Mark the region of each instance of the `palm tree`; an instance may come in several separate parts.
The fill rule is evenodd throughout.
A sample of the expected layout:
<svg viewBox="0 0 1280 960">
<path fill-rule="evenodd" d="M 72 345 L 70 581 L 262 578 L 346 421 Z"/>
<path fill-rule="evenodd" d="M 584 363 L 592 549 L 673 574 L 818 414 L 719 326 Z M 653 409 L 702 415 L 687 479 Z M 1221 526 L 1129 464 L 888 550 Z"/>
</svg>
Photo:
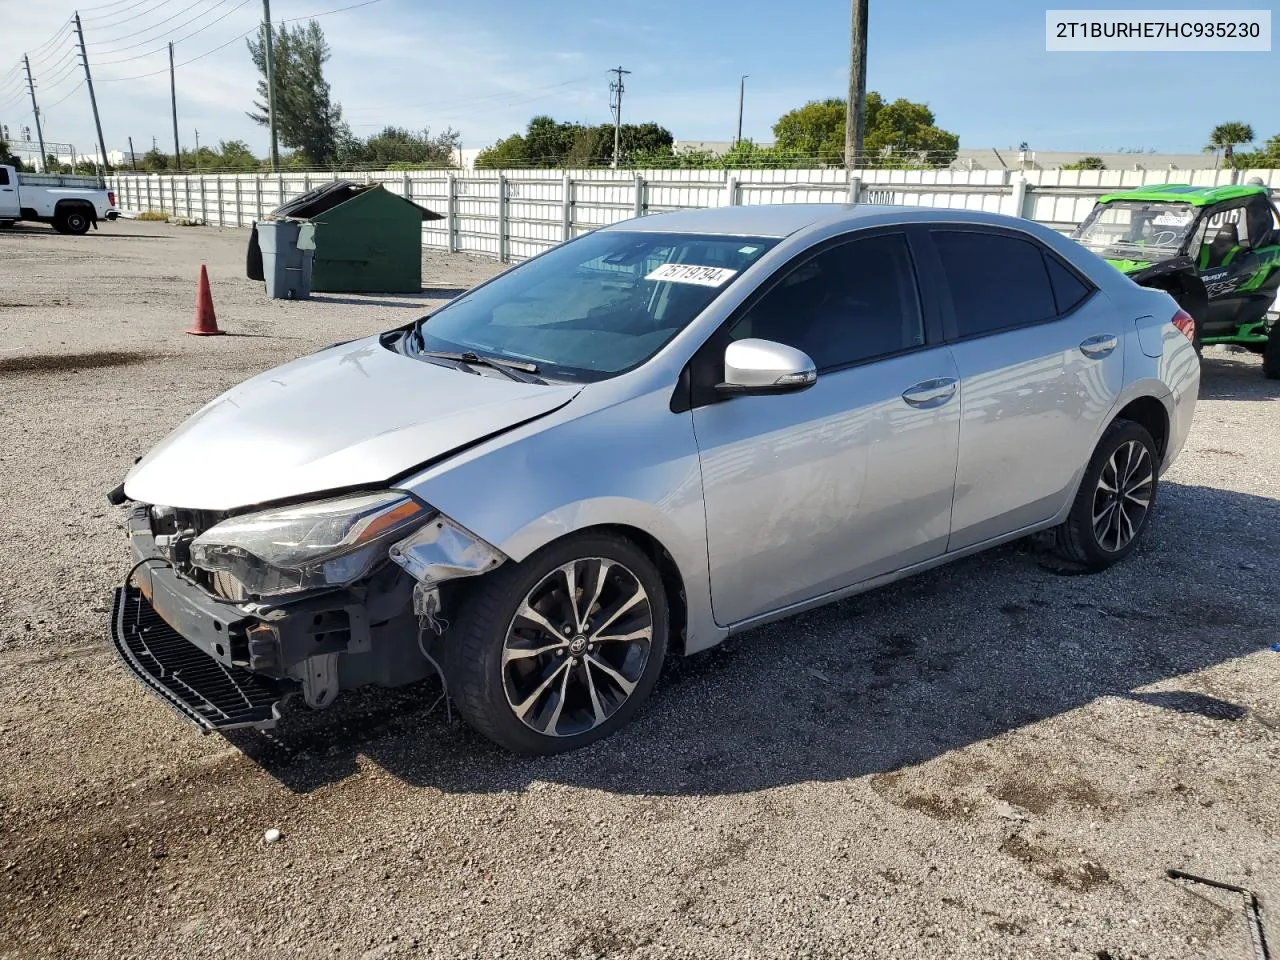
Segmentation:
<svg viewBox="0 0 1280 960">
<path fill-rule="evenodd" d="M 1234 146 L 1253 142 L 1255 134 L 1252 127 L 1248 123 L 1229 122 L 1218 125 L 1212 130 L 1209 143 L 1206 149 L 1216 151 L 1220 149 L 1223 151 L 1223 159 L 1228 166 L 1234 166 Z"/>
</svg>

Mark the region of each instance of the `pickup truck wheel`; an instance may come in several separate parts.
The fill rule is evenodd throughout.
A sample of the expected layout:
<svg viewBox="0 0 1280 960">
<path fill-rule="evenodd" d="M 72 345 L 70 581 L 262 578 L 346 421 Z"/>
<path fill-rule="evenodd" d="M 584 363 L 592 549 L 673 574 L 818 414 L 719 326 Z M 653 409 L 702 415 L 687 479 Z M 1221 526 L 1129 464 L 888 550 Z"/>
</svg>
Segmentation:
<svg viewBox="0 0 1280 960">
<path fill-rule="evenodd" d="M 1263 368 L 1264 376 L 1269 379 L 1280 379 L 1280 321 L 1277 321 L 1272 327 L 1263 350 Z"/>
<path fill-rule="evenodd" d="M 1095 571 L 1104 569 L 1124 558 L 1135 548 L 1156 502 L 1160 457 L 1155 443 L 1149 432 L 1137 422 L 1122 419 L 1114 422 L 1105 433 L 1090 461 L 1067 519 L 1055 532 L 1055 552 L 1064 559 Z"/>
<path fill-rule="evenodd" d="M 627 723 L 651 692 L 662 666 L 668 635 L 667 604 L 661 578 L 652 561 L 629 541 L 615 535 L 590 533 L 555 542 L 520 563 L 510 563 L 481 578 L 461 599 L 463 611 L 444 638 L 449 689 L 463 717 L 481 734 L 508 750 L 525 755 L 546 755 L 574 750 L 608 736 Z"/>
<path fill-rule="evenodd" d="M 79 208 L 73 208 L 60 215 L 59 219 L 65 228 L 64 232 L 76 235 L 82 235 L 88 232 L 91 225 L 91 217 L 87 212 Z"/>
</svg>

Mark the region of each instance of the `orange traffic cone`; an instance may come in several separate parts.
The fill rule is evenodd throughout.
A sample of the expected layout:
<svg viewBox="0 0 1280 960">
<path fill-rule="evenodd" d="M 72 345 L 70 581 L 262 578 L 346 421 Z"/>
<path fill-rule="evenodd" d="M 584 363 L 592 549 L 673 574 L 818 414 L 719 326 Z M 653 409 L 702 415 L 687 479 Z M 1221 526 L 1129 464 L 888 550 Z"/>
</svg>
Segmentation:
<svg viewBox="0 0 1280 960">
<path fill-rule="evenodd" d="M 202 336 L 213 335 L 220 335 L 226 332 L 218 328 L 209 284 L 206 266 L 202 263 L 198 283 L 195 320 L 193 327 L 185 331 L 189 334 Z"/>
</svg>

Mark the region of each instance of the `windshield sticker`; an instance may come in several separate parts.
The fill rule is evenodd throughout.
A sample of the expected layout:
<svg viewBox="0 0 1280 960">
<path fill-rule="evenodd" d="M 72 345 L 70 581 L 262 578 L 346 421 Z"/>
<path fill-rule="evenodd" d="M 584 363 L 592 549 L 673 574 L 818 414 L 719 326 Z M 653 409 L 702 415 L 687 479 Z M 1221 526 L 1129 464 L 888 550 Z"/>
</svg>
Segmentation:
<svg viewBox="0 0 1280 960">
<path fill-rule="evenodd" d="M 739 272 L 728 268 L 671 263 L 666 263 L 645 276 L 645 280 L 686 283 L 712 287 L 720 287 Z"/>
<path fill-rule="evenodd" d="M 759 246 L 743 246 L 737 251 L 741 254 L 750 255 L 755 253 L 759 250 Z"/>
<path fill-rule="evenodd" d="M 1159 215 L 1151 222 L 1155 225 L 1164 226 L 1185 226 L 1192 222 L 1193 216 L 1189 215 L 1170 212 L 1166 212 Z"/>
</svg>

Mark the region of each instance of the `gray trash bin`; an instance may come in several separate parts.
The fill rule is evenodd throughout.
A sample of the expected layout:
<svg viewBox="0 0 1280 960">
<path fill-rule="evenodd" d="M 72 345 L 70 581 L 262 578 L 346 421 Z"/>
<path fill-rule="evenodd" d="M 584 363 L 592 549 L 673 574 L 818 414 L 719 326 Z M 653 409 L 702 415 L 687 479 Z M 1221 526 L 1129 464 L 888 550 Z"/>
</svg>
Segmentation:
<svg viewBox="0 0 1280 960">
<path fill-rule="evenodd" d="M 314 251 L 310 249 L 300 249 L 298 243 L 300 231 L 304 224 L 288 220 L 269 220 L 257 222 L 256 229 L 261 250 L 263 271 L 268 296 L 274 299 L 305 299 L 310 298 Z"/>
</svg>

